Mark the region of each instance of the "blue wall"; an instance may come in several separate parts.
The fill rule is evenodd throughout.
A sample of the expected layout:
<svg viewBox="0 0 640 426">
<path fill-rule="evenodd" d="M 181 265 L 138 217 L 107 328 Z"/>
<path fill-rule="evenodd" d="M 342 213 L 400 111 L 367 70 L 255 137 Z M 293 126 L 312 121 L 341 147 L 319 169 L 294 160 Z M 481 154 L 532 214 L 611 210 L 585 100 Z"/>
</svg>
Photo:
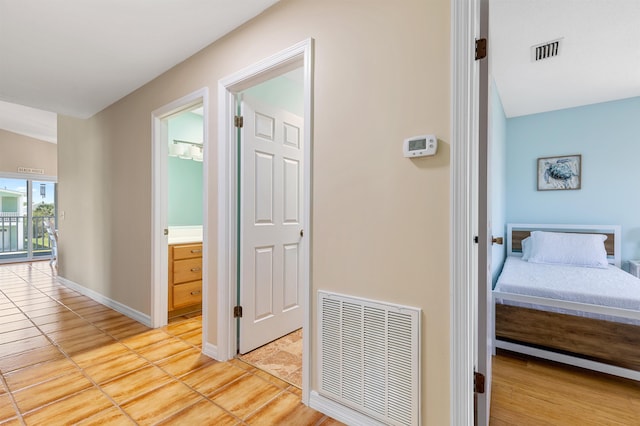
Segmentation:
<svg viewBox="0 0 640 426">
<path fill-rule="evenodd" d="M 302 82 L 298 82 L 284 76 L 279 76 L 245 90 L 243 93 L 248 95 L 252 98 L 257 99 L 264 103 L 271 105 L 300 116 L 304 116 L 304 88 Z"/>
<path fill-rule="evenodd" d="M 506 186 L 507 196 L 507 222 L 544 223 L 607 224 L 618 224 L 622 226 L 622 261 L 640 258 L 640 197 L 637 192 L 640 178 L 640 97 L 508 119 L 507 126 Z M 537 157 L 582 154 L 581 190 L 537 191 Z"/>
<path fill-rule="evenodd" d="M 490 123 L 489 148 L 490 155 L 489 166 L 491 170 L 490 177 L 490 188 L 491 224 L 493 236 L 504 238 L 505 245 L 492 245 L 492 273 L 493 285 L 495 285 L 506 256 L 506 229 L 507 189 L 506 184 L 507 180 L 506 169 L 507 131 L 507 121 L 501 101 L 494 84 L 492 84 L 490 90 L 490 97 L 491 106 L 489 119 Z"/>
<path fill-rule="evenodd" d="M 176 157 L 169 157 L 168 162 L 168 226 L 195 226 L 202 225 L 203 209 L 203 163 Z M 168 137 L 170 144 L 174 139 L 198 142 L 203 142 L 203 116 L 191 112 L 187 112 L 168 119 Z"/>
</svg>

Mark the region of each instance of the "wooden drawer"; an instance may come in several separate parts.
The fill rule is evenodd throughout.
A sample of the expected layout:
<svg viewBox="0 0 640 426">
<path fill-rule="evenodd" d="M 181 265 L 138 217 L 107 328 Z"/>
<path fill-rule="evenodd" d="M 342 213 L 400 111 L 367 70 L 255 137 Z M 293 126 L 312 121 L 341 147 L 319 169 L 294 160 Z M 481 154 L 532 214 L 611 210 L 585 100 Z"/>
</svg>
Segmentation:
<svg viewBox="0 0 640 426">
<path fill-rule="evenodd" d="M 202 302 L 202 281 L 193 281 L 195 282 L 190 282 L 173 286 L 173 308 L 176 309 L 183 307 L 199 304 Z"/>
<path fill-rule="evenodd" d="M 196 258 L 194 259 L 189 259 L 177 260 L 173 262 L 173 285 L 190 281 L 201 280 L 202 278 L 202 258 Z"/>
<path fill-rule="evenodd" d="M 172 246 L 173 252 L 173 259 L 176 260 L 192 258 L 202 258 L 202 246 L 201 242 L 196 244 L 192 244 L 176 245 Z"/>
</svg>

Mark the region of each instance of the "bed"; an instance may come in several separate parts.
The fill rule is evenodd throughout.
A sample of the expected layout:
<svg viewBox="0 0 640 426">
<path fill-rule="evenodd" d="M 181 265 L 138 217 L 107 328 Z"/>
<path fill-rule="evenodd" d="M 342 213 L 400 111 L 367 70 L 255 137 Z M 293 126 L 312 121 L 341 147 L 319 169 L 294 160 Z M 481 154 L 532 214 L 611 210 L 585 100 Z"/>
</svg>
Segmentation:
<svg viewBox="0 0 640 426">
<path fill-rule="evenodd" d="M 495 347 L 561 362 L 633 379 L 640 380 L 640 279 L 620 269 L 620 227 L 615 225 L 563 225 L 507 224 L 507 258 L 493 293 L 494 305 Z"/>
</svg>

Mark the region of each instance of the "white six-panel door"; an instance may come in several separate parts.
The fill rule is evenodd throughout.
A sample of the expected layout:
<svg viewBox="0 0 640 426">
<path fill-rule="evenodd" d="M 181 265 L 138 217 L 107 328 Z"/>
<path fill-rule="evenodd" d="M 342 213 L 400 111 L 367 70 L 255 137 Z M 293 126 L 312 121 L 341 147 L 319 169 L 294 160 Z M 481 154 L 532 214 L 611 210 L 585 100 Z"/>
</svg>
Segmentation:
<svg viewBox="0 0 640 426">
<path fill-rule="evenodd" d="M 302 327 L 301 290 L 303 266 L 303 258 L 300 244 L 303 237 L 303 141 L 303 119 L 291 113 L 246 98 L 242 100 L 241 109 L 244 122 L 240 137 L 240 287 L 240 301 L 244 312 L 240 321 L 240 353 L 245 353 Z"/>
</svg>

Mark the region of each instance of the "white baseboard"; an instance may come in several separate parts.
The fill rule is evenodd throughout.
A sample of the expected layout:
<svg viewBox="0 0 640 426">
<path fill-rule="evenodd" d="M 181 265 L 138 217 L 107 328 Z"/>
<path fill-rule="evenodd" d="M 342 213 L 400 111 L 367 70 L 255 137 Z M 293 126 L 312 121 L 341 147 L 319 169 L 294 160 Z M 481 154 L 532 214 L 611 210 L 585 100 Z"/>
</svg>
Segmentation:
<svg viewBox="0 0 640 426">
<path fill-rule="evenodd" d="M 60 283 L 73 290 L 92 299 L 97 302 L 102 304 L 135 320 L 149 327 L 152 327 L 150 315 L 145 314 L 119 302 L 109 298 L 93 290 L 78 284 L 65 278 L 58 276 L 57 278 Z"/>
<path fill-rule="evenodd" d="M 384 424 L 361 413 L 338 403 L 321 395 L 316 391 L 312 391 L 310 394 L 309 405 L 312 408 L 339 421 L 351 426 L 384 426 Z"/>
<path fill-rule="evenodd" d="M 203 342 L 202 351 L 203 354 L 213 359 L 220 361 L 218 358 L 218 351 L 217 346 L 207 342 Z"/>
</svg>

